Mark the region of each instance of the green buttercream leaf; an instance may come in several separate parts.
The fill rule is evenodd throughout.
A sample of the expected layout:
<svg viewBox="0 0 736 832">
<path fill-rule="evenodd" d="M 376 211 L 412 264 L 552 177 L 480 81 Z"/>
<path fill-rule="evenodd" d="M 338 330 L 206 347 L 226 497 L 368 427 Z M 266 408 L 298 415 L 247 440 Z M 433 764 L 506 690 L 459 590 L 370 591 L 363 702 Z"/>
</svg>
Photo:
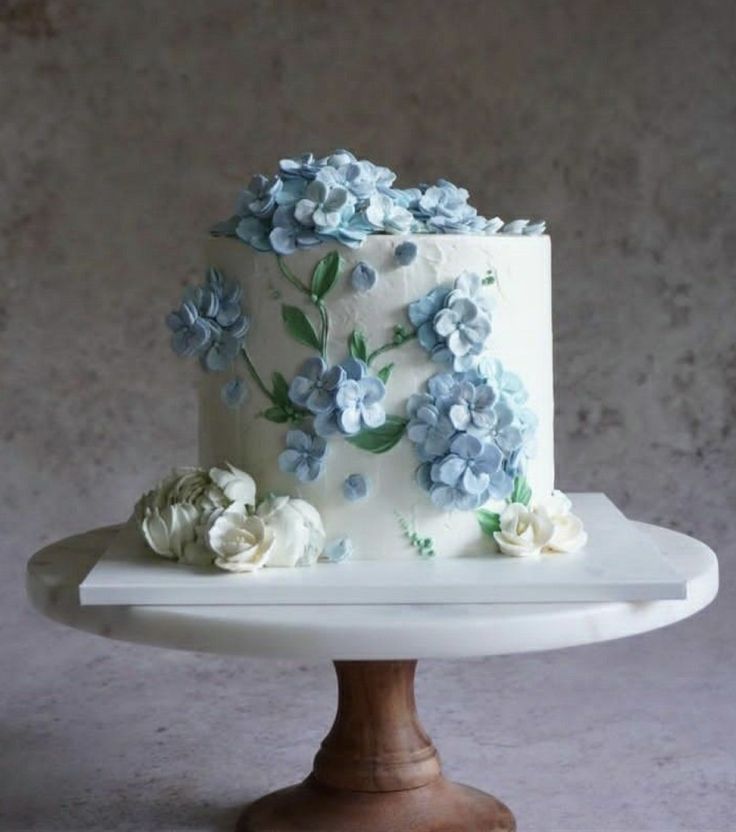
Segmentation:
<svg viewBox="0 0 736 832">
<path fill-rule="evenodd" d="M 290 403 L 288 392 L 289 392 L 289 386 L 283 375 L 276 370 L 272 375 L 273 395 L 278 404 L 288 406 Z"/>
<path fill-rule="evenodd" d="M 509 499 L 509 503 L 521 503 L 524 505 L 528 505 L 531 499 L 532 493 L 530 486 L 529 486 L 525 477 L 519 476 L 514 479 L 514 485 L 513 490 Z"/>
<path fill-rule="evenodd" d="M 319 261 L 315 267 L 312 274 L 311 285 L 311 293 L 320 299 L 324 298 L 334 285 L 337 279 L 340 268 L 340 257 L 337 251 L 332 251 Z"/>
<path fill-rule="evenodd" d="M 279 406 L 273 406 L 264 411 L 262 415 L 267 419 L 273 422 L 282 423 L 289 421 L 289 416 L 283 408 Z"/>
<path fill-rule="evenodd" d="M 497 513 L 489 511 L 485 509 L 477 509 L 475 514 L 482 531 L 487 536 L 492 537 L 494 532 L 500 531 L 500 515 Z"/>
<path fill-rule="evenodd" d="M 378 371 L 377 375 L 380 380 L 385 384 L 387 383 L 395 366 L 394 363 L 390 363 Z"/>
<path fill-rule="evenodd" d="M 408 420 L 395 416 L 388 416 L 385 423 L 380 428 L 366 429 L 355 435 L 346 437 L 347 441 L 360 449 L 377 454 L 383 453 L 394 447 L 404 434 Z"/>
<path fill-rule="evenodd" d="M 368 351 L 366 339 L 363 333 L 359 330 L 354 330 L 350 336 L 348 342 L 348 347 L 350 355 L 355 358 L 367 363 Z"/>
<path fill-rule="evenodd" d="M 286 328 L 289 333 L 294 339 L 303 344 L 318 351 L 321 351 L 321 344 L 313 326 L 303 311 L 296 306 L 282 305 L 282 318 Z"/>
</svg>

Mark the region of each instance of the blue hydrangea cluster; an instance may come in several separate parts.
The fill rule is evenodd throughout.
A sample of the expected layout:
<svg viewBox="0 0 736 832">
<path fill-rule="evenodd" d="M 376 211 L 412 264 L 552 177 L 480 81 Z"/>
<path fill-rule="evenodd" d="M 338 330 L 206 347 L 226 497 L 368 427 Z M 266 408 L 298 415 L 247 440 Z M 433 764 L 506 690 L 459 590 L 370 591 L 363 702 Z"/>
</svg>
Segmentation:
<svg viewBox="0 0 736 832">
<path fill-rule="evenodd" d="M 230 367 L 237 356 L 245 338 L 250 322 L 241 305 L 242 288 L 237 282 L 229 281 L 217 268 L 208 268 L 204 284 L 186 290 L 180 307 L 167 315 L 166 324 L 172 333 L 171 346 L 176 355 L 188 357 L 197 357 L 205 371 L 224 371 Z"/>
<path fill-rule="evenodd" d="M 485 349 L 492 327 L 492 308 L 490 299 L 483 293 L 483 281 L 478 275 L 466 272 L 457 278 L 452 287 L 442 286 L 436 288 L 408 306 L 408 316 L 415 328 L 420 345 L 429 352 L 432 360 L 439 363 L 450 363 L 456 372 L 464 372 L 474 369 Z"/>
<path fill-rule="evenodd" d="M 310 482 L 316 480 L 324 471 L 327 446 L 325 439 L 310 432 L 297 429 L 287 431 L 286 442 L 287 447 L 279 456 L 278 462 L 280 470 L 295 475 L 300 482 Z"/>
<path fill-rule="evenodd" d="M 382 401 L 385 396 L 385 386 L 381 380 L 371 375 L 365 362 L 351 357 L 331 368 L 322 357 L 314 357 L 306 360 L 289 386 L 289 398 L 296 405 L 307 410 L 313 416 L 314 430 L 319 437 L 327 437 L 339 433 L 349 436 L 356 434 L 365 428 L 377 428 L 384 424 L 386 415 Z"/>
<path fill-rule="evenodd" d="M 360 160 L 348 150 L 337 150 L 321 159 L 310 153 L 280 161 L 278 172 L 271 176 L 257 175 L 241 193 L 232 216 L 210 229 L 214 235 L 236 237 L 259 251 L 271 251 L 285 255 L 331 240 L 356 249 L 371 234 L 443 233 L 465 234 L 507 233 L 522 234 L 542 234 L 545 224 L 521 220 L 506 225 L 499 219 L 486 220 L 468 201 L 468 191 L 440 178 L 436 184 L 404 189 L 394 188 L 395 172 L 366 160 Z"/>
<path fill-rule="evenodd" d="M 536 427 L 536 417 L 526 406 L 527 394 L 518 376 L 505 371 L 500 362 L 485 355 L 473 371 L 437 373 L 428 380 L 426 393 L 411 395 L 407 405 L 408 416 L 407 437 L 414 444 L 421 462 L 417 472 L 417 481 L 429 494 L 435 505 L 444 509 L 473 510 L 491 499 L 504 499 L 511 493 L 515 477 L 522 475 Z"/>
</svg>

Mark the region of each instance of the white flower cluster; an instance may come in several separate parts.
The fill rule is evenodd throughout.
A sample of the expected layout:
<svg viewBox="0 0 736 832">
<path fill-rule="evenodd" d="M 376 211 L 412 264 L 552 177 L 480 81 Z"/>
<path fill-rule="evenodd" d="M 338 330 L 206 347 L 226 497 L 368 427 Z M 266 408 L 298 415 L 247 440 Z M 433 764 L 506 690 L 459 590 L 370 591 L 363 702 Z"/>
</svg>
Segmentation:
<svg viewBox="0 0 736 832">
<path fill-rule="evenodd" d="M 140 530 L 151 549 L 161 556 L 193 565 L 214 565 L 230 572 L 253 572 L 264 566 L 285 567 L 312 565 L 318 559 L 325 546 L 325 532 L 319 512 L 306 501 L 285 496 L 270 496 L 257 503 L 255 482 L 249 474 L 228 464 L 226 469 L 213 467 L 208 471 L 196 468 L 175 470 L 154 489 L 143 496 L 136 505 L 135 514 Z"/>
<path fill-rule="evenodd" d="M 516 502 L 510 503 L 499 516 L 500 529 L 492 534 L 502 554 L 518 557 L 536 556 L 542 554 L 565 553 L 573 552 L 583 547 L 588 540 L 581 519 L 571 512 L 571 502 L 567 496 L 559 491 L 554 491 L 551 495 L 529 506 Z"/>
</svg>

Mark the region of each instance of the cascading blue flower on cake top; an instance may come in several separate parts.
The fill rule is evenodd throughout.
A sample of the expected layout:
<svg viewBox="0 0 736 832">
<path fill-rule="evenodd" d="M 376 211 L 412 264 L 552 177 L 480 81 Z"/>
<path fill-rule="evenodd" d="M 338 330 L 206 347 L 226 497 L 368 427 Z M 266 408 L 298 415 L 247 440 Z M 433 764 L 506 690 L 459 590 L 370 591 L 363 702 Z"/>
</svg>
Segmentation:
<svg viewBox="0 0 736 832">
<path fill-rule="evenodd" d="M 255 175 L 238 198 L 233 216 L 211 228 L 212 235 L 234 237 L 260 251 L 285 255 L 326 242 L 336 242 L 353 248 L 359 247 L 368 235 L 423 233 L 446 234 L 490 234 L 501 233 L 534 235 L 544 233 L 545 223 L 516 220 L 505 224 L 500 218 L 486 219 L 470 204 L 468 191 L 444 179 L 439 180 L 434 184 L 402 189 L 394 187 L 396 174 L 389 169 L 366 160 L 359 160 L 349 150 L 338 150 L 322 158 L 306 153 L 299 157 L 281 160 L 278 171 L 271 176 Z"/>
</svg>

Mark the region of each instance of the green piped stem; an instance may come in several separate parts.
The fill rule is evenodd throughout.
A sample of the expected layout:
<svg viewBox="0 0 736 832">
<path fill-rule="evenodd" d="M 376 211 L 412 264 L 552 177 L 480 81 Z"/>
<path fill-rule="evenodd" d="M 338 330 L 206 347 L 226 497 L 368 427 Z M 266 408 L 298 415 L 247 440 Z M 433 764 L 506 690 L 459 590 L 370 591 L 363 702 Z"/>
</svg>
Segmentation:
<svg viewBox="0 0 736 832">
<path fill-rule="evenodd" d="M 408 332 L 400 341 L 392 341 L 378 348 L 369 354 L 367 358 L 367 364 L 370 365 L 374 359 L 385 353 L 398 348 L 411 341 L 417 338 L 417 331 Z"/>
<path fill-rule="evenodd" d="M 242 355 L 252 378 L 261 391 L 273 404 L 277 404 L 272 392 L 271 392 L 262 379 L 255 366 L 245 346 L 241 348 Z"/>
<path fill-rule="evenodd" d="M 284 261 L 282 255 L 277 255 L 277 261 L 282 275 L 299 291 L 307 296 L 317 309 L 320 319 L 321 326 L 320 343 L 321 347 L 320 351 L 323 358 L 326 358 L 327 352 L 327 344 L 329 332 L 329 319 L 327 310 L 323 301 L 312 293 L 311 289 L 298 278 L 290 269 Z"/>
</svg>

